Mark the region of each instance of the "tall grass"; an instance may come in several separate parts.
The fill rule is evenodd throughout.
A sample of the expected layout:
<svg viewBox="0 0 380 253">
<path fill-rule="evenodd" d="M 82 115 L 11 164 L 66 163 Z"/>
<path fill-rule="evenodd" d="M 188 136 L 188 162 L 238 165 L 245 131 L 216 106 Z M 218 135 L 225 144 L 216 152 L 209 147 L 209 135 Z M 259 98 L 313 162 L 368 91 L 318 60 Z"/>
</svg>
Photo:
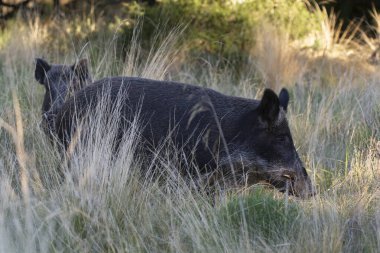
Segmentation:
<svg viewBox="0 0 380 253">
<path fill-rule="evenodd" d="M 307 68 L 307 62 L 297 48 L 292 47 L 291 43 L 290 34 L 275 28 L 273 25 L 267 24 L 263 24 L 261 28 L 258 31 L 256 37 L 258 38 L 252 53 L 253 56 L 252 63 L 256 65 L 258 70 L 269 88 L 278 89 L 282 86 L 286 86 L 291 85 L 298 81 L 304 74 Z"/>
<path fill-rule="evenodd" d="M 345 72 L 331 68 L 336 77 L 333 84 L 323 77 L 324 71 L 304 71 L 297 66 L 291 76 L 297 76 L 297 85 L 289 86 L 291 100 L 288 116 L 296 146 L 318 191 L 318 196 L 305 200 L 289 197 L 262 186 L 256 186 L 236 191 L 220 192 L 214 205 L 205 194 L 197 190 L 175 173 L 192 165 L 176 159 L 171 151 L 151 164 L 147 164 L 136 151 L 139 123 L 133 121 L 116 155 L 112 146 L 119 117 L 117 109 L 112 115 L 112 120 L 105 119 L 102 106 L 88 124 L 88 138 L 78 140 L 68 156 L 62 156 L 39 128 L 43 88 L 33 80 L 33 57 L 44 53 L 45 58 L 60 62 L 72 63 L 78 55 L 74 53 L 68 57 L 46 50 L 46 41 L 39 31 L 45 28 L 38 25 L 21 27 L 26 35 L 17 41 L 13 40 L 1 49 L 0 87 L 3 92 L 0 96 L 0 198 L 0 252 L 229 252 L 376 252 L 380 250 L 380 215 L 379 211 L 380 167 L 378 144 L 380 137 L 380 87 L 378 78 L 347 67 Z M 113 74 L 127 74 L 159 79 L 175 78 L 179 81 L 191 81 L 220 90 L 225 93 L 252 98 L 259 97 L 265 84 L 258 81 L 252 72 L 243 73 L 238 80 L 231 78 L 231 71 L 209 64 L 200 66 L 186 65 L 186 59 L 181 59 L 183 66 L 175 68 L 176 74 L 169 71 L 177 50 L 175 42 L 177 36 L 175 31 L 161 41 L 150 53 L 148 58 L 140 58 L 138 41 L 134 41 L 125 61 L 121 61 L 114 51 L 116 37 L 89 42 L 88 46 L 74 45 L 84 50 L 84 55 L 91 56 L 94 79 Z M 256 66 L 266 66 L 265 73 L 276 76 L 286 65 L 280 66 L 271 72 L 269 63 L 277 61 L 281 43 L 272 40 L 273 54 L 260 52 Z M 166 175 L 163 180 L 144 173 L 152 167 Z M 285 56 L 287 65 L 299 66 L 296 58 Z M 27 44 L 27 34 L 35 34 L 35 43 Z M 277 88 L 285 80 L 274 78 Z"/>
</svg>

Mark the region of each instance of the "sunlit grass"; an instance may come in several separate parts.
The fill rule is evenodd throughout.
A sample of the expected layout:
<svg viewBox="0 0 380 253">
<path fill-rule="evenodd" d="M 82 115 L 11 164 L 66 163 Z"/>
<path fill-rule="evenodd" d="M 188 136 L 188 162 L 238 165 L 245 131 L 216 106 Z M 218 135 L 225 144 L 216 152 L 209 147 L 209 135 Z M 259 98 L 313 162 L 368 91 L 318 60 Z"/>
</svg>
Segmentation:
<svg viewBox="0 0 380 253">
<path fill-rule="evenodd" d="M 308 67 L 306 58 L 301 53 L 298 48 L 293 47 L 291 41 L 289 32 L 284 32 L 269 24 L 263 24 L 261 28 L 257 32 L 257 39 L 256 44 L 252 51 L 253 58 L 252 63 L 258 70 L 264 80 L 264 83 L 269 87 L 278 90 L 283 86 L 294 85 L 304 74 Z"/>
</svg>

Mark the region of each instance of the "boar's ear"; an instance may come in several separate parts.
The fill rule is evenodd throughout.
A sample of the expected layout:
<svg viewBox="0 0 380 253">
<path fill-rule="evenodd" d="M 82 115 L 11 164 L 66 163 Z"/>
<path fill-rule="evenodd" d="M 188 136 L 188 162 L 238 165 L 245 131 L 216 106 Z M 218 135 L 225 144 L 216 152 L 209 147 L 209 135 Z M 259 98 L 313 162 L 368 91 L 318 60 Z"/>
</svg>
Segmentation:
<svg viewBox="0 0 380 253">
<path fill-rule="evenodd" d="M 72 69 L 77 77 L 79 78 L 81 86 L 84 86 L 86 81 L 91 78 L 88 66 L 88 62 L 87 59 L 80 59 L 76 64 L 72 65 Z"/>
<path fill-rule="evenodd" d="M 263 120 L 268 122 L 270 124 L 277 120 L 279 113 L 280 109 L 279 107 L 280 103 L 279 99 L 275 93 L 271 90 L 270 89 L 266 89 L 263 96 L 261 101 L 257 109 L 259 115 Z"/>
<path fill-rule="evenodd" d="M 286 112 L 287 110 L 289 99 L 289 94 L 287 90 L 288 89 L 282 88 L 280 92 L 279 97 L 280 106 L 283 107 L 283 108 Z"/>
<path fill-rule="evenodd" d="M 44 79 L 46 74 L 50 69 L 51 67 L 45 60 L 38 58 L 35 59 L 36 64 L 35 73 L 35 78 L 40 84 L 44 84 Z"/>
</svg>

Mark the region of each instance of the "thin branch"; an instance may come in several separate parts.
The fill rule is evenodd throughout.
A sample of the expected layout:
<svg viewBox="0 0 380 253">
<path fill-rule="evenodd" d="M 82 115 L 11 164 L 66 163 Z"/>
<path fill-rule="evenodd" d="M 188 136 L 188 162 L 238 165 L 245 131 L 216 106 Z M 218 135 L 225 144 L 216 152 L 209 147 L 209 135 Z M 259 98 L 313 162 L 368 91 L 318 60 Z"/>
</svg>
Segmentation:
<svg viewBox="0 0 380 253">
<path fill-rule="evenodd" d="M 20 8 L 25 7 L 26 7 L 30 0 L 24 0 L 24 1 L 17 4 L 4 3 L 2 0 L 0 0 L 0 8 L 1 6 L 5 7 L 12 8 L 12 10 L 4 14 L 0 14 L 0 19 L 5 19 L 5 20 L 13 17 L 17 12 Z"/>
<path fill-rule="evenodd" d="M 24 0 L 24 1 L 17 4 L 4 3 L 3 0 L 0 0 L 0 6 L 10 7 L 11 8 L 15 8 L 17 9 L 23 6 L 25 6 L 31 1 L 29 0 Z"/>
</svg>

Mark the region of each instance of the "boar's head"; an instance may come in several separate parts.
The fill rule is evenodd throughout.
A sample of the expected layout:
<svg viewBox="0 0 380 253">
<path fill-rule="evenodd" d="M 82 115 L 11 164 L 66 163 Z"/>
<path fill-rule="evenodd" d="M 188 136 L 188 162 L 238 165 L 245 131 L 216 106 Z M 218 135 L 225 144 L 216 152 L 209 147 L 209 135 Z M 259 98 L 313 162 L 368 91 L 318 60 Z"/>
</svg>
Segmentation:
<svg viewBox="0 0 380 253">
<path fill-rule="evenodd" d="M 248 181 L 253 182 L 259 180 L 265 180 L 282 192 L 288 191 L 291 194 L 303 197 L 314 195 L 314 190 L 311 181 L 295 148 L 286 117 L 286 113 L 289 100 L 289 95 L 287 89 L 282 89 L 278 97 L 271 89 L 266 89 L 262 98 L 257 108 L 244 115 L 239 125 L 242 129 L 239 147 L 236 151 L 241 154 L 239 159 L 243 162 L 244 167 L 248 167 Z"/>
<path fill-rule="evenodd" d="M 37 81 L 45 87 L 45 94 L 42 109 L 43 113 L 51 112 L 60 108 L 68 96 L 81 89 L 87 84 L 92 83 L 88 68 L 87 60 L 83 59 L 72 65 L 52 65 L 42 59 L 37 58 L 36 60 L 35 77 Z"/>
<path fill-rule="evenodd" d="M 35 76 L 36 80 L 45 87 L 45 94 L 42 106 L 42 111 L 43 117 L 41 125 L 45 132 L 49 135 L 55 132 L 55 117 L 61 108 L 67 98 L 84 87 L 87 84 L 92 82 L 88 67 L 87 60 L 83 59 L 72 65 L 52 65 L 42 59 L 36 58 Z"/>
</svg>

